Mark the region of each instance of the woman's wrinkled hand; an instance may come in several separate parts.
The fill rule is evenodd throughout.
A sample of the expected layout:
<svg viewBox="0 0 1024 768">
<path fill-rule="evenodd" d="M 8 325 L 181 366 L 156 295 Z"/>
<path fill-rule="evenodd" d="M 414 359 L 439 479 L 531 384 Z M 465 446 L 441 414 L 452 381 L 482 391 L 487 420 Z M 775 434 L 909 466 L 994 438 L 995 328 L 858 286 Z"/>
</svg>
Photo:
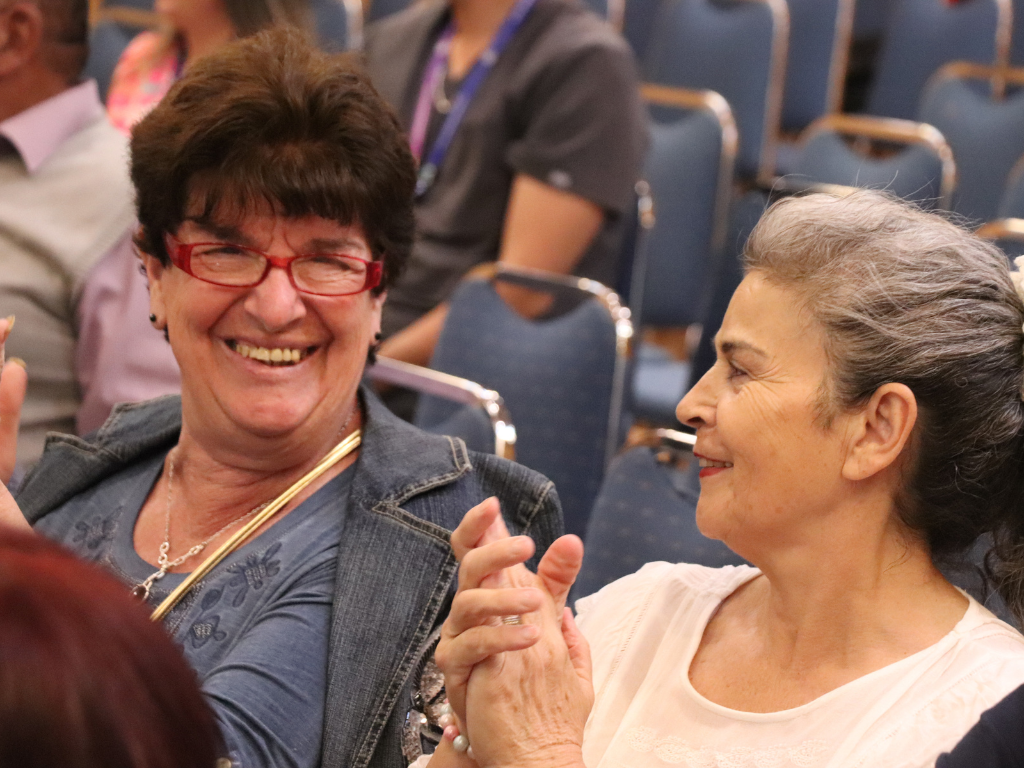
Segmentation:
<svg viewBox="0 0 1024 768">
<path fill-rule="evenodd" d="M 510 537 L 502 521 L 497 501 L 489 499 L 469 512 L 452 537 L 452 546 L 460 562 L 459 587 L 436 653 L 436 660 L 445 673 L 447 693 L 461 728 L 473 744 L 473 754 L 480 766 L 581 766 L 582 732 L 593 701 L 589 649 L 564 604 L 582 561 L 582 544 L 576 536 L 564 536 L 553 543 L 542 559 L 535 576 L 523 564 L 535 551 L 529 537 Z M 506 624 L 504 617 L 521 617 L 522 624 Z"/>
</svg>

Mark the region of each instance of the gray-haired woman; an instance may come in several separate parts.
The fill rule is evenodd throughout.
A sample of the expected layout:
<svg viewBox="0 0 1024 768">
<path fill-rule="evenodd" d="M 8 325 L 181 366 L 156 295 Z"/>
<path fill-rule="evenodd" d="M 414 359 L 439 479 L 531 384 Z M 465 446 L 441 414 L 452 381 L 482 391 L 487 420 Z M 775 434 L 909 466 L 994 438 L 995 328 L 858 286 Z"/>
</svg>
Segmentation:
<svg viewBox="0 0 1024 768">
<path fill-rule="evenodd" d="M 946 580 L 936 564 L 960 558 L 982 532 L 994 534 L 994 581 L 1010 607 L 1021 616 L 1024 539 L 1024 308 L 1001 252 L 951 223 L 880 194 L 863 192 L 842 199 L 821 195 L 784 200 L 767 212 L 747 245 L 745 272 L 716 339 L 718 361 L 677 407 L 679 418 L 696 430 L 701 482 L 697 524 L 758 566 L 718 569 L 655 562 L 578 603 L 579 627 L 559 609 L 582 552 L 578 540 L 562 539 L 550 548 L 537 578 L 516 565 L 532 550 L 519 538 L 504 537 L 493 504 L 474 508 L 453 538 L 461 559 L 460 589 L 437 655 L 448 676 L 449 697 L 480 766 L 583 766 L 928 766 L 963 735 L 986 709 L 1024 682 L 1024 638 Z M 432 766 L 462 762 L 449 740 Z"/>
</svg>

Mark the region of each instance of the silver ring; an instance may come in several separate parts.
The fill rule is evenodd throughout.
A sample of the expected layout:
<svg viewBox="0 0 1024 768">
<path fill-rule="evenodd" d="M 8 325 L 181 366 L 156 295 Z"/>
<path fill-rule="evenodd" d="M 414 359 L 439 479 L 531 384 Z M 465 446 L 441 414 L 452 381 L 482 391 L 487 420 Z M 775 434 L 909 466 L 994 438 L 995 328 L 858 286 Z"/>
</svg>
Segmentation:
<svg viewBox="0 0 1024 768">
<path fill-rule="evenodd" d="M 522 619 L 521 615 L 509 615 L 501 618 L 503 624 L 511 626 L 521 625 L 524 623 Z"/>
</svg>

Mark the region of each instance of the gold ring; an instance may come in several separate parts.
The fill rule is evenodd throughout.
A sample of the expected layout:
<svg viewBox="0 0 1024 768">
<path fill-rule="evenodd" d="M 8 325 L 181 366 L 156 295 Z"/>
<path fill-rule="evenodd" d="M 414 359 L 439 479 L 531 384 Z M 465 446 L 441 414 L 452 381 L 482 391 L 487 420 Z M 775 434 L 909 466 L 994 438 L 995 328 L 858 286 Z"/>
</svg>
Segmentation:
<svg viewBox="0 0 1024 768">
<path fill-rule="evenodd" d="M 511 626 L 522 625 L 523 621 L 521 615 L 509 615 L 501 618 L 503 624 Z"/>
</svg>

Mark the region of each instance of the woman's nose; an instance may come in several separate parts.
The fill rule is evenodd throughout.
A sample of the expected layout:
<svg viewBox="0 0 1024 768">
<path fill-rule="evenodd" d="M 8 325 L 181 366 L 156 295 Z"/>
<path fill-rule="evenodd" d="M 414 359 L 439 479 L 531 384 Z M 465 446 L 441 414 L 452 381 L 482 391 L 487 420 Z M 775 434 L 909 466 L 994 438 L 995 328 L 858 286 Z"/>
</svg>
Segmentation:
<svg viewBox="0 0 1024 768">
<path fill-rule="evenodd" d="M 714 424 L 715 404 L 715 399 L 712 392 L 712 379 L 715 370 L 713 366 L 684 396 L 677 406 L 675 411 L 677 419 L 682 423 L 695 429 L 704 426 L 708 426 Z"/>
<path fill-rule="evenodd" d="M 263 330 L 270 333 L 281 331 L 305 315 L 306 309 L 303 299 L 292 283 L 285 268 L 272 267 L 264 280 L 251 289 L 245 301 L 245 309 L 260 325 Z"/>
</svg>

